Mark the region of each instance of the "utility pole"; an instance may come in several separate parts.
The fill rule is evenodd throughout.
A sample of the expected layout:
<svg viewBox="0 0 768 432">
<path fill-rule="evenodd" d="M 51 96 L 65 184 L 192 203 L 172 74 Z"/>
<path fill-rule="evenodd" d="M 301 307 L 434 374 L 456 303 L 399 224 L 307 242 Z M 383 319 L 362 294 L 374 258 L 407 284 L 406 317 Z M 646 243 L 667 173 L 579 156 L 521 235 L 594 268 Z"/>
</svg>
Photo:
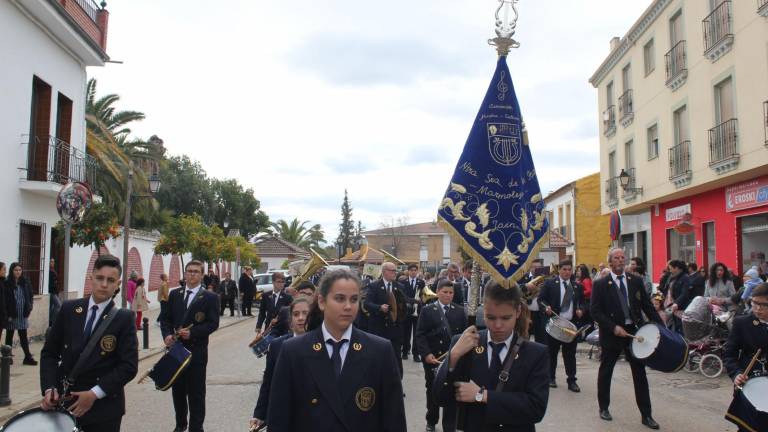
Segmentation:
<svg viewBox="0 0 768 432">
<path fill-rule="evenodd" d="M 134 165 L 132 159 L 129 164 L 127 185 L 126 194 L 126 204 L 123 228 L 123 261 L 122 266 L 123 266 L 121 290 L 121 307 L 126 309 L 127 303 L 127 293 L 128 271 L 129 236 L 131 217 L 132 195 L 133 177 L 134 173 L 133 169 Z"/>
</svg>

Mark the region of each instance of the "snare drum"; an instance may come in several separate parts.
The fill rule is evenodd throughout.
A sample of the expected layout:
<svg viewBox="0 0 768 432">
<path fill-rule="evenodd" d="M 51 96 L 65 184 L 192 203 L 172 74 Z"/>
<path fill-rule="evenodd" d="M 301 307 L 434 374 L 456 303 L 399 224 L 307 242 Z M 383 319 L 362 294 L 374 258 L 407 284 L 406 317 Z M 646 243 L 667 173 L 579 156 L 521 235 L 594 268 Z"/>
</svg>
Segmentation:
<svg viewBox="0 0 768 432">
<path fill-rule="evenodd" d="M 79 432 L 80 430 L 76 425 L 75 419 L 69 412 L 62 410 L 43 411 L 40 407 L 26 411 L 22 411 L 13 417 L 0 428 L 0 432 Z"/>
<path fill-rule="evenodd" d="M 192 356 L 191 352 L 179 341 L 173 344 L 147 374 L 155 383 L 156 389 L 164 391 L 172 387 L 175 381 L 188 366 Z"/>
<path fill-rule="evenodd" d="M 758 411 L 768 414 L 768 376 L 763 376 L 759 377 L 755 377 L 748 380 L 744 385 L 742 389 L 743 394 L 753 407 Z"/>
<path fill-rule="evenodd" d="M 662 372 L 677 372 L 687 363 L 689 351 L 687 342 L 678 334 L 658 324 L 652 323 L 643 326 L 637 331 L 635 336 L 642 337 L 642 343 L 639 338 L 633 339 L 631 346 L 632 355 L 636 358 L 644 362 L 649 368 Z"/>
<path fill-rule="evenodd" d="M 277 337 L 274 332 L 270 332 L 264 336 L 261 340 L 252 347 L 252 351 L 257 358 L 263 357 L 268 351 L 269 346 L 272 341 Z"/>
<path fill-rule="evenodd" d="M 553 338 L 564 343 L 571 343 L 579 333 L 577 327 L 570 321 L 558 316 L 557 317 L 553 316 L 548 321 L 545 327 L 545 331 Z"/>
<path fill-rule="evenodd" d="M 748 380 L 741 391 L 737 390 L 735 391 L 733 400 L 727 412 L 725 418 L 738 426 L 742 429 L 750 431 L 764 431 L 768 430 L 768 400 L 768 377 L 755 377 Z"/>
</svg>

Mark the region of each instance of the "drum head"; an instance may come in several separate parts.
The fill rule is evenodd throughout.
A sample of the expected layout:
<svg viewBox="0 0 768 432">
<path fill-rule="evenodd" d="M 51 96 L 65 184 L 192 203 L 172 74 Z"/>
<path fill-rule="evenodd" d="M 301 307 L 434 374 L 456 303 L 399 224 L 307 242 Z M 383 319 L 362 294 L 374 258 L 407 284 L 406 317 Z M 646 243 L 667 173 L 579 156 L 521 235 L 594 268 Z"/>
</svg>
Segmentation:
<svg viewBox="0 0 768 432">
<path fill-rule="evenodd" d="M 649 357 L 654 353 L 658 346 L 661 338 L 659 328 L 654 324 L 646 324 L 639 329 L 636 333 L 636 336 L 641 336 L 644 342 L 640 342 L 637 338 L 633 339 L 631 347 L 632 353 L 637 359 L 645 359 Z"/>
<path fill-rule="evenodd" d="M 768 377 L 756 377 L 748 380 L 743 387 L 743 391 L 744 395 L 755 408 L 756 409 L 764 413 L 768 413 Z"/>
<path fill-rule="evenodd" d="M 4 426 L 0 427 L 0 432 L 70 432 L 77 431 L 75 420 L 70 414 L 59 411 L 44 411 L 39 408 L 21 412 L 9 420 Z"/>
</svg>

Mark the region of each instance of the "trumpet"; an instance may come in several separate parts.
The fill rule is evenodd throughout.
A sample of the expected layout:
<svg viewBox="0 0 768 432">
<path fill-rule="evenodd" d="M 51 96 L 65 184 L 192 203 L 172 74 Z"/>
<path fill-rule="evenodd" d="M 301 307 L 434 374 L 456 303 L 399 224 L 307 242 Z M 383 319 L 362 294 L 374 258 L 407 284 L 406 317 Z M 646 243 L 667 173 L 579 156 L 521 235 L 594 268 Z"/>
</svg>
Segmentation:
<svg viewBox="0 0 768 432">
<path fill-rule="evenodd" d="M 436 299 L 437 299 L 437 294 L 427 286 L 425 284 L 425 286 L 422 290 L 420 296 L 420 301 L 424 304 L 428 303 Z"/>
<path fill-rule="evenodd" d="M 541 286 L 546 279 L 544 275 L 540 275 L 532 279 L 528 284 L 533 286 L 525 292 L 523 297 L 527 300 L 531 300 L 538 296 Z"/>
</svg>

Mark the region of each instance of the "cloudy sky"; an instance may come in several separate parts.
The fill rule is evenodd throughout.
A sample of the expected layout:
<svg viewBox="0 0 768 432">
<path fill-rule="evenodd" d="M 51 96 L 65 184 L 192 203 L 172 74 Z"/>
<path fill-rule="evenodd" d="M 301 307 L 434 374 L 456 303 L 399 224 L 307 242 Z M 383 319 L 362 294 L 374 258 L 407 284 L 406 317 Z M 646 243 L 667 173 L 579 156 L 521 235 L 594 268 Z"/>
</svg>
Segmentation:
<svg viewBox="0 0 768 432">
<path fill-rule="evenodd" d="M 159 134 L 172 154 L 185 153 L 201 162 L 210 176 L 236 179 L 253 190 L 272 220 L 296 218 L 322 224 L 329 239 L 335 239 L 344 189 L 348 189 L 355 217 L 369 229 L 405 216 L 410 223 L 432 221 L 495 67 L 495 51 L 485 43 L 493 33 L 493 16 L 498 0 L 390 0 L 386 1 L 324 0 L 293 2 L 282 0 L 229 0 L 223 3 L 198 0 L 111 0 L 107 7 L 110 12 L 108 51 L 113 60 L 125 62 L 88 70 L 99 81 L 99 93 L 119 93 L 122 108 L 144 111 L 148 118 L 132 128 L 140 138 Z M 523 46 L 510 54 L 508 61 L 528 130 L 534 159 L 543 193 L 599 169 L 597 95 L 587 80 L 607 55 L 610 37 L 624 35 L 651 0 L 522 0 L 516 38 Z"/>
</svg>

